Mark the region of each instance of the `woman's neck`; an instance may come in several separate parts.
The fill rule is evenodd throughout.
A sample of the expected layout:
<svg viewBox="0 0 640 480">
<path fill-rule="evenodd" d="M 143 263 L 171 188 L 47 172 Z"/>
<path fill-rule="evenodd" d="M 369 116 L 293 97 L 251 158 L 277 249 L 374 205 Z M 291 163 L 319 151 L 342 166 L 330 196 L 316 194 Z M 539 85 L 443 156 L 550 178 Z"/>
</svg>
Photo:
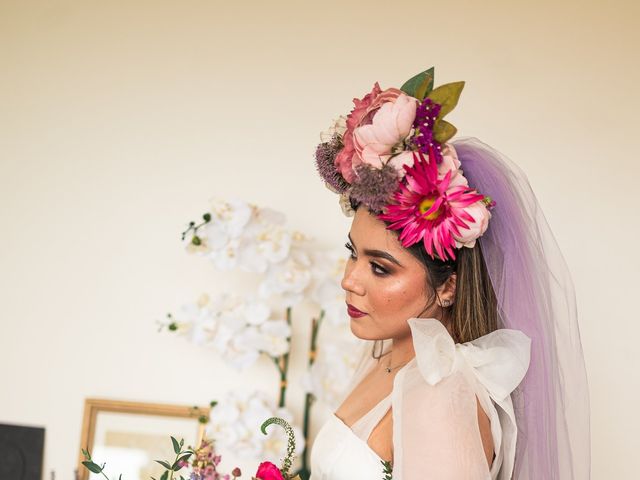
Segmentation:
<svg viewBox="0 0 640 480">
<path fill-rule="evenodd" d="M 415 352 L 412 337 L 410 334 L 404 337 L 392 339 L 392 344 L 388 361 L 391 367 L 394 367 L 398 365 L 403 365 L 407 363 L 415 357 Z"/>
<path fill-rule="evenodd" d="M 413 339 L 410 332 L 408 335 L 392 339 L 392 344 L 389 355 L 389 359 L 388 361 L 392 367 L 405 364 L 415 357 L 415 350 L 413 344 Z M 452 323 L 449 321 L 444 321 L 440 320 L 453 338 L 452 329 Z"/>
</svg>

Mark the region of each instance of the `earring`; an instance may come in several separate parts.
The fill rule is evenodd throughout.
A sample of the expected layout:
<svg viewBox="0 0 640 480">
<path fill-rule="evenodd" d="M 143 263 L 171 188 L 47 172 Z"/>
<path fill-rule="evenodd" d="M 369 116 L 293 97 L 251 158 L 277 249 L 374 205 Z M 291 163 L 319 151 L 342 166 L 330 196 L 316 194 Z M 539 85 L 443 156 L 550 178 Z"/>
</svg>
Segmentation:
<svg viewBox="0 0 640 480">
<path fill-rule="evenodd" d="M 443 300 L 442 305 L 442 306 L 446 308 L 447 307 L 451 306 L 453 302 L 451 300 L 445 299 L 447 300 Z"/>
</svg>

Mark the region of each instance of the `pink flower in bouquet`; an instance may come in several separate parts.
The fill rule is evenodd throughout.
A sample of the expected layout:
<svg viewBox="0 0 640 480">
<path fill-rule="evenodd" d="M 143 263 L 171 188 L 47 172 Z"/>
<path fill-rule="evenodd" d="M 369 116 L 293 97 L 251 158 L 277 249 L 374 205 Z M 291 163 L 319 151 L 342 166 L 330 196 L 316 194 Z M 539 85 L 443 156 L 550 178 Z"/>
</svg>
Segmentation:
<svg viewBox="0 0 640 480">
<path fill-rule="evenodd" d="M 436 253 L 441 260 L 455 259 L 454 248 L 460 244 L 457 238 L 470 245 L 486 229 L 488 218 L 481 213 L 481 209 L 487 209 L 482 202 L 484 196 L 465 185 L 451 186 L 452 170 L 448 170 L 443 178 L 439 178 L 434 150 L 430 148 L 429 159 L 425 158 L 421 152 L 414 152 L 415 159 L 413 167 L 405 167 L 406 174 L 394 196 L 394 203 L 388 206 L 386 213 L 379 215 L 380 219 L 391 222 L 388 229 L 400 230 L 399 239 L 405 248 L 420 241 L 424 243 L 425 249 L 433 259 Z M 472 230 L 471 225 L 477 225 Z"/>
<path fill-rule="evenodd" d="M 260 464 L 257 471 L 255 477 L 260 480 L 285 480 L 279 468 L 271 462 L 265 461 Z"/>
<path fill-rule="evenodd" d="M 393 88 L 382 91 L 376 81 L 371 92 L 361 99 L 354 98 L 354 108 L 347 117 L 346 124 L 346 130 L 343 135 L 343 147 L 337 155 L 335 159 L 335 165 L 347 182 L 351 183 L 354 178 L 354 173 L 353 168 L 359 163 L 355 154 L 354 141 L 353 135 L 356 128 L 362 125 L 370 124 L 374 115 L 381 106 L 385 103 L 396 99 L 403 91 Z"/>
<path fill-rule="evenodd" d="M 396 168 L 401 177 L 404 173 L 403 165 L 413 165 L 413 156 L 411 151 L 405 151 L 404 139 L 408 136 L 412 128 L 416 113 L 417 100 L 402 93 L 394 101 L 390 101 L 383 104 L 372 119 L 372 123 L 358 127 L 354 132 L 354 147 L 358 158 L 354 162 L 354 168 L 357 162 L 366 163 L 376 168 L 381 168 L 387 161 Z"/>
</svg>

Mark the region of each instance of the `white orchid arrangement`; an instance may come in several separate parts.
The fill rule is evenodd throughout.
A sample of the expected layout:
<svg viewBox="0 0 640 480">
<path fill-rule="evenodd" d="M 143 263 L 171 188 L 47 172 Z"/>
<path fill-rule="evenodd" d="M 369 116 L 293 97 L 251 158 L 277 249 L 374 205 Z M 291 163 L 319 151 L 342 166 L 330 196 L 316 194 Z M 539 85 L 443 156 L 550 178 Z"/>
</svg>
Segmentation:
<svg viewBox="0 0 640 480">
<path fill-rule="evenodd" d="M 190 222 L 182 235 L 187 251 L 209 259 L 217 270 L 249 272 L 253 278 L 242 287 L 243 294 L 228 291 L 201 295 L 195 302 L 182 306 L 178 313 L 169 313 L 160 328 L 181 334 L 196 344 L 212 348 L 231 366 L 240 371 L 249 369 L 263 354 L 272 360 L 280 374 L 279 399 L 275 407 L 263 393 L 230 394 L 220 402 L 214 402 L 208 434 L 219 445 L 249 458 L 268 458 L 282 457 L 286 444 L 284 437 L 257 435 L 257 427 L 265 418 L 276 416 L 290 422 L 298 442 L 296 454 L 302 453 L 302 466 L 296 473 L 304 480 L 310 476 L 307 460 L 310 412 L 314 400 L 321 400 L 334 409 L 355 367 L 354 353 L 359 342 L 350 334 L 344 296 L 340 283 L 346 260 L 345 256 L 334 251 L 320 249 L 305 234 L 285 229 L 285 215 L 269 208 L 260 208 L 240 200 L 214 200 L 200 223 Z M 317 316 L 311 319 L 311 339 L 308 348 L 308 369 L 300 383 L 306 394 L 302 429 L 292 424 L 293 414 L 285 407 L 292 334 L 292 308 L 302 304 L 316 308 Z M 319 329 L 323 321 L 331 324 L 331 336 L 323 339 L 321 350 L 317 348 Z"/>
</svg>

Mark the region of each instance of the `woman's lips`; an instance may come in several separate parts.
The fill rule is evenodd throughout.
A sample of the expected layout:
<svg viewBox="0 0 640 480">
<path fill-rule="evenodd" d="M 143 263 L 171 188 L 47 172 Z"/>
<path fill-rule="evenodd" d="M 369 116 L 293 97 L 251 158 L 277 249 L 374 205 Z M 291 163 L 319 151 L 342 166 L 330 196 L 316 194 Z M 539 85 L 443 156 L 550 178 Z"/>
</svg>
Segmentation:
<svg viewBox="0 0 640 480">
<path fill-rule="evenodd" d="M 347 303 L 347 309 L 348 315 L 352 318 L 359 318 L 363 316 L 368 315 L 366 313 L 361 311 L 355 307 L 350 304 Z"/>
</svg>

